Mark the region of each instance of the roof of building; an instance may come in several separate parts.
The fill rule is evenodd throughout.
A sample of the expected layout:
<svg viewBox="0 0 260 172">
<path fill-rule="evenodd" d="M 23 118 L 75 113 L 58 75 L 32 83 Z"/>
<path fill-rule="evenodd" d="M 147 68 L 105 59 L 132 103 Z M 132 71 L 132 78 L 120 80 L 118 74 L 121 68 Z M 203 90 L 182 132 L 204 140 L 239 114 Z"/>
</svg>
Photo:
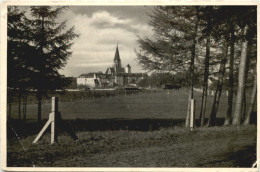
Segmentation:
<svg viewBox="0 0 260 172">
<path fill-rule="evenodd" d="M 130 65 L 128 63 L 126 67 L 130 67 Z"/>
<path fill-rule="evenodd" d="M 125 73 L 125 69 L 123 68 L 114 68 L 116 69 L 115 72 L 118 73 Z"/>
<path fill-rule="evenodd" d="M 148 76 L 147 73 L 120 73 L 115 76 L 129 77 L 144 77 Z"/>
<path fill-rule="evenodd" d="M 79 76 L 79 78 L 94 78 L 94 75 L 95 73 L 97 78 L 109 79 L 113 79 L 115 76 L 111 74 L 105 73 L 107 74 L 99 73 L 101 72 L 97 73 L 92 72 L 90 73 L 84 73 Z M 147 73 L 117 73 L 116 76 L 119 77 L 146 77 L 148 76 Z M 115 69 L 113 68 L 109 68 L 113 70 Z M 109 69 L 108 67 L 107 71 Z M 113 74 L 115 74 L 114 72 Z"/>
<path fill-rule="evenodd" d="M 115 73 L 115 69 L 113 67 L 109 67 L 109 68 L 108 67 L 105 73 L 106 74 L 108 74 L 108 71 L 110 70 L 112 75 L 113 74 Z"/>
<path fill-rule="evenodd" d="M 96 78 L 97 77 L 105 76 L 106 75 L 101 72 L 92 72 L 90 73 L 84 73 L 79 76 L 81 78 L 94 78 L 94 74 L 96 74 Z"/>
<path fill-rule="evenodd" d="M 121 73 L 125 73 L 125 69 L 123 68 L 118 68 L 111 67 L 107 68 L 107 69 L 105 73 L 106 74 L 108 74 L 109 69 L 111 72 L 111 74 Z"/>
</svg>

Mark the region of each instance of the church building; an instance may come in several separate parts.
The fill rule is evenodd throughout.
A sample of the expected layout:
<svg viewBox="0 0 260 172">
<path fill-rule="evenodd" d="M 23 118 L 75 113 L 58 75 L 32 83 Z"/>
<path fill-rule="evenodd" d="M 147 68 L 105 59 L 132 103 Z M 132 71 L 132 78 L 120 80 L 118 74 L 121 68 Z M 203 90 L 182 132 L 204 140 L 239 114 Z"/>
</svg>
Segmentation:
<svg viewBox="0 0 260 172">
<path fill-rule="evenodd" d="M 128 64 L 124 69 L 122 66 L 118 47 L 117 45 L 112 67 L 108 67 L 105 73 L 100 72 L 92 73 L 81 74 L 77 79 L 77 86 L 79 87 L 81 86 L 91 88 L 91 89 L 96 88 L 105 88 L 119 86 L 125 86 L 131 84 L 136 84 L 143 79 L 148 76 L 146 73 L 131 73 L 131 66 Z"/>
</svg>

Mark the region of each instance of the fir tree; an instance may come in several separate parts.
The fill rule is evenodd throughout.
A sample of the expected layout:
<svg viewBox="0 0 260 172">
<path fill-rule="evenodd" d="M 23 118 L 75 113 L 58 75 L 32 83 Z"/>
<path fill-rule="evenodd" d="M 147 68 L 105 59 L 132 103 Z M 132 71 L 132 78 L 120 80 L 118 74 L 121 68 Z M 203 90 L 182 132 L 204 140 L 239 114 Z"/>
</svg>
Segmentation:
<svg viewBox="0 0 260 172">
<path fill-rule="evenodd" d="M 189 80 L 190 94 L 190 98 L 193 98 L 194 76 L 195 65 L 194 64 L 196 53 L 198 25 L 199 19 L 198 20 L 199 11 L 199 7 L 181 6 L 160 6 L 154 8 L 153 12 L 150 16 L 150 24 L 154 29 L 154 35 L 152 39 L 146 38 L 139 38 L 138 42 L 140 46 L 140 52 L 136 52 L 138 61 L 144 69 L 152 71 L 167 72 L 190 72 Z M 189 122 L 189 108 L 188 108 L 186 120 L 186 127 Z"/>
<path fill-rule="evenodd" d="M 42 97 L 47 95 L 49 91 L 53 91 L 56 89 L 60 89 L 68 84 L 69 80 L 61 76 L 58 71 L 64 67 L 68 58 L 72 53 L 70 49 L 72 45 L 72 40 L 76 37 L 78 37 L 78 35 L 74 33 L 74 26 L 66 31 L 66 21 L 59 23 L 57 22 L 58 17 L 66 7 L 35 6 L 30 8 L 33 19 L 27 21 L 30 26 L 31 35 L 31 42 L 35 48 L 37 54 L 31 56 L 31 61 L 33 65 L 35 72 L 33 76 L 34 85 L 37 91 L 38 109 L 38 122 L 42 121 L 41 120 L 41 103 Z"/>
<path fill-rule="evenodd" d="M 8 9 L 7 37 L 7 79 L 8 93 L 9 109 L 8 116 L 11 117 L 11 109 L 12 99 L 15 94 L 18 94 L 18 98 L 19 104 L 18 103 L 19 120 L 21 117 L 21 102 L 22 96 L 26 96 L 29 89 L 32 88 L 32 82 L 31 78 L 32 70 L 28 57 L 34 53 L 34 48 L 28 43 L 30 42 L 29 37 L 29 27 L 25 24 L 26 18 L 24 12 L 19 10 L 19 8 L 15 6 L 9 6 Z"/>
</svg>

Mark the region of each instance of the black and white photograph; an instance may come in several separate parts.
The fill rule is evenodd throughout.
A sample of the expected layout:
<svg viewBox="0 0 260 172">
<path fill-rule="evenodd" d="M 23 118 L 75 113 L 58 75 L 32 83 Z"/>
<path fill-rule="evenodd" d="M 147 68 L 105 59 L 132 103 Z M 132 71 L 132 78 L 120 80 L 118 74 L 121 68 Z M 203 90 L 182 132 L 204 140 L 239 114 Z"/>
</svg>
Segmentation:
<svg viewBox="0 0 260 172">
<path fill-rule="evenodd" d="M 213 170 L 228 168 L 258 171 L 257 150 L 257 11 L 257 2 L 245 4 L 186 4 L 176 5 L 169 3 L 156 4 L 146 2 L 135 4 L 114 3 L 96 4 L 58 3 L 40 4 L 27 2 L 17 3 L 2 2 L 1 23 L 1 69 L 1 113 L 2 169 L 14 171 L 18 170 L 33 171 L 47 167 L 63 168 L 70 167 L 91 171 L 94 166 L 96 170 L 136 170 L 145 170 L 155 168 L 156 172 L 164 169 L 173 170 L 180 167 L 182 171 L 203 168 Z"/>
</svg>

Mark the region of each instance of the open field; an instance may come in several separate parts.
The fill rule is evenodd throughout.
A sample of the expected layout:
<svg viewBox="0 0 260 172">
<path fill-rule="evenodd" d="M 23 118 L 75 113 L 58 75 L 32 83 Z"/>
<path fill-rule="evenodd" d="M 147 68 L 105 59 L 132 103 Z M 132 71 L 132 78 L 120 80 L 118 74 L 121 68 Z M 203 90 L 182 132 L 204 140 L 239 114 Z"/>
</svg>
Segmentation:
<svg viewBox="0 0 260 172">
<path fill-rule="evenodd" d="M 187 106 L 188 100 L 188 90 L 181 90 L 179 91 L 171 91 L 149 92 L 130 92 L 126 95 L 122 94 L 124 93 L 119 94 L 109 95 L 103 97 L 84 97 L 84 95 L 80 96 L 80 100 L 75 100 L 71 102 L 68 100 L 64 101 L 65 97 L 59 96 L 60 101 L 59 104 L 59 110 L 61 113 L 63 119 L 111 119 L 115 118 L 134 119 L 152 118 L 161 119 L 185 119 L 186 115 Z M 223 93 L 220 103 L 219 109 L 217 117 L 224 118 L 227 110 L 227 96 Z M 27 119 L 36 119 L 37 115 L 37 104 L 27 104 Z M 50 112 L 51 106 L 50 100 L 46 101 L 43 101 L 42 108 L 42 118 L 47 119 Z M 196 113 L 195 115 L 197 119 L 199 116 L 201 101 L 201 93 L 195 92 L 196 108 Z M 209 95 L 208 98 L 207 109 L 206 114 L 209 115 L 213 100 L 213 96 Z M 18 118 L 18 109 L 17 105 L 12 107 L 12 118 Z"/>
<path fill-rule="evenodd" d="M 51 108 L 50 103 L 43 103 L 43 120 L 41 125 L 36 124 L 37 104 L 29 104 L 27 111 L 29 120 L 21 121 L 13 119 L 8 121 L 8 125 L 7 156 L 8 166 L 47 167 L 64 167 L 68 166 L 73 167 L 250 167 L 256 159 L 256 125 L 201 128 L 196 128 L 192 132 L 187 128 L 183 127 L 186 115 L 188 93 L 187 89 L 179 91 L 165 91 L 149 93 L 140 92 L 131 93 L 127 95 L 118 95 L 94 98 L 90 97 L 71 102 L 67 101 L 60 101 L 59 107 L 62 117 L 77 135 L 79 140 L 75 142 L 63 131 L 60 131 L 59 139 L 59 143 L 54 145 L 50 145 L 50 135 L 48 132 L 39 143 L 32 145 L 32 141 L 45 123 Z M 217 117 L 217 125 L 222 125 L 227 109 L 227 97 L 223 93 Z M 195 92 L 196 106 L 196 118 L 198 123 L 201 93 Z M 207 113 L 208 115 L 212 104 L 213 96 L 208 96 Z M 17 117 L 17 107 L 13 106 L 12 117 Z M 13 130 L 21 137 L 20 143 Z"/>
<path fill-rule="evenodd" d="M 35 135 L 23 138 L 21 142 L 27 150 L 25 152 L 16 138 L 8 140 L 8 166 L 21 166 L 32 167 L 33 165 L 37 167 L 251 167 L 256 159 L 256 125 L 242 126 L 238 127 L 234 126 L 224 127 L 198 128 L 191 132 L 188 128 L 178 127 L 145 132 L 139 131 L 130 131 L 126 130 L 112 131 L 77 132 L 79 139 L 76 143 L 64 133 L 59 138 L 59 144 L 50 145 L 50 136 L 48 133 L 38 144 L 32 145 Z"/>
</svg>

